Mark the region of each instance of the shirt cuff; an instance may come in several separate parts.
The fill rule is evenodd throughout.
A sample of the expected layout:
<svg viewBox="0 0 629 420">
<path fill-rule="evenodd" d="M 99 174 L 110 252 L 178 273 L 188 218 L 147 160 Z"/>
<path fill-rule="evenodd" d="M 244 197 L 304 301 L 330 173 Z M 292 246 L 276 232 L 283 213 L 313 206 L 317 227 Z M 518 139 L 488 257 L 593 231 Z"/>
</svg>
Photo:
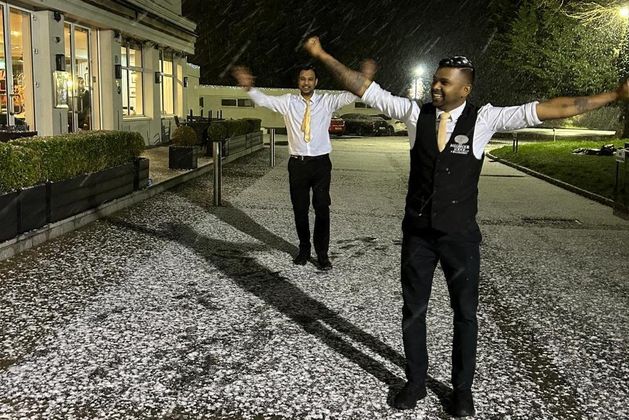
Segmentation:
<svg viewBox="0 0 629 420">
<path fill-rule="evenodd" d="M 372 81 L 372 82 L 364 93 L 360 99 L 364 101 L 368 101 L 370 97 L 377 95 L 377 92 L 381 91 L 382 89 L 379 84 L 374 81 Z"/>
<path fill-rule="evenodd" d="M 525 105 L 526 109 L 525 111 L 527 122 L 530 126 L 534 126 L 541 125 L 542 123 L 537 114 L 537 105 L 540 101 L 533 101 L 535 102 L 528 103 Z"/>
</svg>

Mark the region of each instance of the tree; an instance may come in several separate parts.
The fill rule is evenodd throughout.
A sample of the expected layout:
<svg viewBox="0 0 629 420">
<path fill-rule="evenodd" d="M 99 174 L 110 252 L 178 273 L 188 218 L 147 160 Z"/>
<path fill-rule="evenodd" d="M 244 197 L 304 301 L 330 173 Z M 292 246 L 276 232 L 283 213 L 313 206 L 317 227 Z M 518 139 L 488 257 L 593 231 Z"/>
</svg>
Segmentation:
<svg viewBox="0 0 629 420">
<path fill-rule="evenodd" d="M 620 41 L 618 33 L 607 28 L 583 26 L 579 20 L 567 13 L 570 3 L 553 0 L 524 0 L 516 3 L 499 2 L 501 17 L 507 17 L 507 21 L 496 25 L 495 41 L 488 47 L 483 66 L 493 83 L 484 89 L 484 93 L 490 95 L 493 101 L 504 104 L 521 102 L 563 95 L 586 95 L 614 86 L 617 78 L 616 58 Z"/>
</svg>

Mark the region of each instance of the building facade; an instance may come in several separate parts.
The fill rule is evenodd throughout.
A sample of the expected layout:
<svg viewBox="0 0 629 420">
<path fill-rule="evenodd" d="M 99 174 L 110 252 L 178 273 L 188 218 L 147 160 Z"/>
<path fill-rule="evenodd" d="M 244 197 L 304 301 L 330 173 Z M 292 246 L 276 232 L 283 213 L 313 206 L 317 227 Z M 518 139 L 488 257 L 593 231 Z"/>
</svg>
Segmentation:
<svg viewBox="0 0 629 420">
<path fill-rule="evenodd" d="M 42 136 L 96 129 L 136 131 L 142 134 L 147 145 L 168 141 L 175 116 L 183 117 L 199 99 L 190 97 L 188 88 L 198 85 L 199 69 L 187 63 L 187 56 L 194 53 L 196 24 L 181 15 L 181 0 L 23 0 L 19 1 L 0 1 L 1 32 L 0 65 L 0 124 L 4 128 L 27 127 Z"/>
</svg>

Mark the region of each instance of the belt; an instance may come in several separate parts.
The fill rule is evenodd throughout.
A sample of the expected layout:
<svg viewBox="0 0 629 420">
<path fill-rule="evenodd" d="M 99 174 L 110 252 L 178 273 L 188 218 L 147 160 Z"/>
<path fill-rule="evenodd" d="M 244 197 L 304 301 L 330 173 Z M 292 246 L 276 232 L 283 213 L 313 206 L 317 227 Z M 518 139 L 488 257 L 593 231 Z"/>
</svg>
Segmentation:
<svg viewBox="0 0 629 420">
<path fill-rule="evenodd" d="M 325 154 L 316 156 L 298 155 L 290 155 L 290 157 L 296 159 L 304 161 L 309 160 L 315 160 L 327 158 L 330 155 L 328 154 Z"/>
</svg>

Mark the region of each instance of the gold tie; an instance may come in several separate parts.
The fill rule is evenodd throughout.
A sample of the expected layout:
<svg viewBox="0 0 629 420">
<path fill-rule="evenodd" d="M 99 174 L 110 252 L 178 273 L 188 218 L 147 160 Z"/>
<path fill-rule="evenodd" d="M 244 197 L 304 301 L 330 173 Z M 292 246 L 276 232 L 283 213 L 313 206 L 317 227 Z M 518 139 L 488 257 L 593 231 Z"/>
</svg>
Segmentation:
<svg viewBox="0 0 629 420">
<path fill-rule="evenodd" d="M 304 132 L 304 138 L 307 144 L 308 143 L 309 143 L 311 139 L 311 119 L 310 100 L 306 99 L 306 106 L 304 115 L 301 127 L 301 131 Z"/>
<path fill-rule="evenodd" d="M 440 117 L 438 130 L 438 134 L 437 139 L 439 152 L 442 152 L 445 148 L 447 141 L 446 136 L 447 138 L 447 122 L 450 117 L 450 113 L 446 112 L 443 112 Z"/>
</svg>

